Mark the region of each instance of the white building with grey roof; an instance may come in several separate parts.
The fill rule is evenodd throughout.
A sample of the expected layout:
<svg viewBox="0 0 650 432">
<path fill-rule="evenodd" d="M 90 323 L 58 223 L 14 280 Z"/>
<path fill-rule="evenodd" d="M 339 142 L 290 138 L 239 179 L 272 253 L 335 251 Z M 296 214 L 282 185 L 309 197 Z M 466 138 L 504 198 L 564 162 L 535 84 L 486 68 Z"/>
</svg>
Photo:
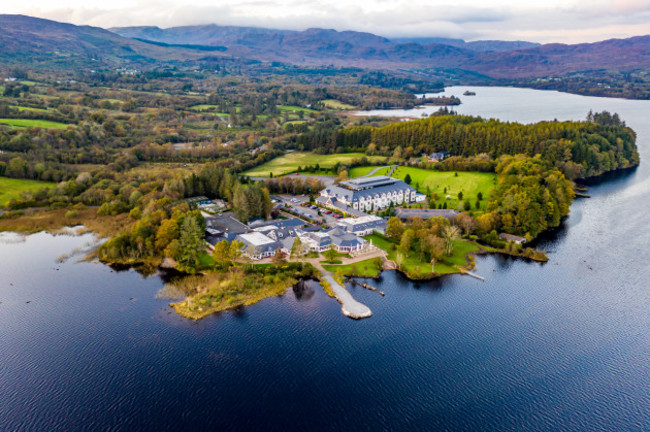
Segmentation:
<svg viewBox="0 0 650 432">
<path fill-rule="evenodd" d="M 378 231 L 383 234 L 386 228 L 386 223 L 384 219 L 380 217 L 372 215 L 368 215 L 357 218 L 345 218 L 338 221 L 337 226 L 349 233 L 359 236 L 364 236 L 372 234 L 374 231 Z"/>
<path fill-rule="evenodd" d="M 383 176 L 375 176 L 354 179 L 342 182 L 337 185 L 330 185 L 320 192 L 322 197 L 329 198 L 334 198 L 356 210 L 368 212 L 386 208 L 390 206 L 391 202 L 395 206 L 399 205 L 424 201 L 425 197 L 403 181 L 391 177 Z"/>
</svg>

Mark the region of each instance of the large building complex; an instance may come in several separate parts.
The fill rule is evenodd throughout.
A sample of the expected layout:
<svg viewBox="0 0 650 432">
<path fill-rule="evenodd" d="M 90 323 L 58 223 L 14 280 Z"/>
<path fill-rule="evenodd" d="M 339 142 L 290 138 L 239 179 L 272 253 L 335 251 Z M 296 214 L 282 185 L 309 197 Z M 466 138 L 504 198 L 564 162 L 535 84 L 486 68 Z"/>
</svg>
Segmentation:
<svg viewBox="0 0 650 432">
<path fill-rule="evenodd" d="M 410 203 L 421 202 L 425 200 L 425 196 L 419 193 L 403 181 L 391 177 L 383 176 L 374 176 L 370 177 L 359 178 L 341 182 L 337 185 L 331 185 L 324 189 L 321 193 L 322 200 L 326 201 L 335 200 L 348 206 L 355 210 L 368 212 L 383 209 L 389 207 L 391 203 L 396 206 Z"/>
</svg>

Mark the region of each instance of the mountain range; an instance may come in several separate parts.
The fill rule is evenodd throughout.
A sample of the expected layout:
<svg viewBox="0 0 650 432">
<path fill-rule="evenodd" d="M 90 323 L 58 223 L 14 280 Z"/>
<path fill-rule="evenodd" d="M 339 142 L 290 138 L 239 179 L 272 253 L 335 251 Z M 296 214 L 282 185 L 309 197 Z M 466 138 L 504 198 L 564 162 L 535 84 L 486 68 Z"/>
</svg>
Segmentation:
<svg viewBox="0 0 650 432">
<path fill-rule="evenodd" d="M 27 62 L 58 65 L 90 64 L 95 63 L 116 66 L 134 64 L 155 66 L 163 62 L 196 62 L 218 58 L 234 58 L 308 66 L 360 67 L 368 69 L 421 71 L 431 69 L 460 70 L 496 79 L 510 79 L 555 76 L 584 71 L 604 70 L 635 71 L 650 69 L 650 36 L 641 36 L 625 39 L 613 39 L 600 42 L 570 45 L 562 44 L 538 44 L 522 41 L 480 41 L 468 42 L 458 39 L 430 38 L 390 39 L 369 33 L 313 28 L 302 31 L 211 25 L 176 27 L 164 29 L 156 27 L 124 27 L 107 30 L 95 27 L 79 26 L 19 15 L 0 15 L 0 60 L 10 63 Z"/>
</svg>

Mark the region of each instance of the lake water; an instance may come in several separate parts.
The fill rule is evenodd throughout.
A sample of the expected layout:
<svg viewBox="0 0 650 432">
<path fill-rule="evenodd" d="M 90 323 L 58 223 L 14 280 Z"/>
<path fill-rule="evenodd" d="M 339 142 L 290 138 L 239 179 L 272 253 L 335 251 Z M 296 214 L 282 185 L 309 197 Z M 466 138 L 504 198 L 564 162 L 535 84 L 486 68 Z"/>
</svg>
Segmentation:
<svg viewBox="0 0 650 432">
<path fill-rule="evenodd" d="M 355 297 L 373 309 L 374 317 L 356 322 L 341 315 L 339 305 L 314 284 L 235 312 L 227 312 L 195 323 L 172 314 L 167 299 L 157 297 L 165 275 L 144 277 L 133 271 L 117 272 L 102 264 L 78 262 L 78 255 L 59 264 L 57 257 L 88 245 L 93 236 L 1 235 L 0 243 L 0 431 L 145 430 L 361 430 L 636 431 L 650 428 L 650 273 L 647 250 L 650 240 L 650 177 L 645 161 L 636 171 L 617 175 L 590 188 L 592 198 L 577 200 L 563 226 L 539 242 L 549 253 L 550 262 L 544 265 L 496 256 L 478 258 L 476 272 L 486 277 L 485 282 L 457 275 L 425 283 L 413 283 L 390 271 L 374 286 L 386 292 L 385 298 L 361 288 L 349 288 Z M 642 161 L 648 160 L 650 141 L 650 102 L 593 98 L 550 92 L 504 88 L 473 88 L 477 96 L 463 97 L 464 86 L 445 91 L 463 98 L 458 112 L 525 122 L 547 119 L 582 119 L 590 109 L 617 111 L 637 132 Z"/>
</svg>

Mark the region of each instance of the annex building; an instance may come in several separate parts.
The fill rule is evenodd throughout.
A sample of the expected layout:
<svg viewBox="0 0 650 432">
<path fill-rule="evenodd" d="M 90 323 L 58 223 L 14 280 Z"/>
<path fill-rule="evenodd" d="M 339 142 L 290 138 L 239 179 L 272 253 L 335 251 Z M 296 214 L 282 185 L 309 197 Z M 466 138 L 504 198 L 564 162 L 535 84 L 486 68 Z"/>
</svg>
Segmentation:
<svg viewBox="0 0 650 432">
<path fill-rule="evenodd" d="M 425 196 L 419 193 L 413 188 L 402 181 L 391 177 L 383 176 L 375 176 L 371 177 L 364 177 L 341 182 L 339 184 L 329 186 L 321 191 L 321 196 L 325 202 L 334 200 L 350 207 L 355 210 L 369 212 L 389 207 L 391 203 L 396 206 L 410 203 L 421 202 L 425 200 Z"/>
</svg>

